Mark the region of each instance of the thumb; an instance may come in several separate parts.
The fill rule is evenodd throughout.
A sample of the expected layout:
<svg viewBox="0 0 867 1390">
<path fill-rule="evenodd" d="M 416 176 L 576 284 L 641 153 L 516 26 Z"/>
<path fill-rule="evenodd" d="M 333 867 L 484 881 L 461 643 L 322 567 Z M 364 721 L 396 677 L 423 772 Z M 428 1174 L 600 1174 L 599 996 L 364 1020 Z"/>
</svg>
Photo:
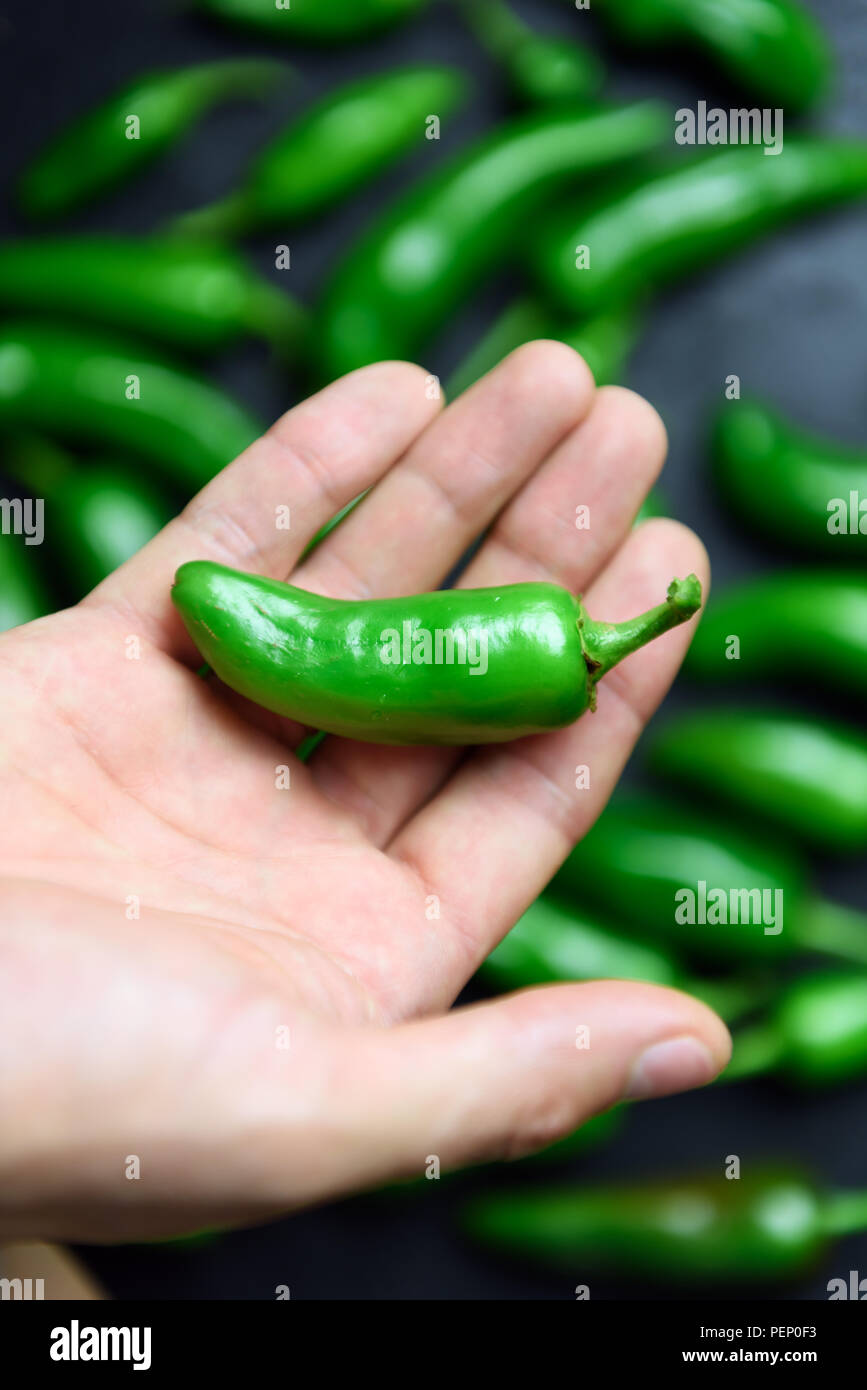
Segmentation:
<svg viewBox="0 0 867 1390">
<path fill-rule="evenodd" d="M 340 1172 L 319 1169 L 319 1178 L 340 1190 L 423 1172 L 428 1156 L 437 1155 L 444 1169 L 499 1158 L 511 1158 L 547 1146 L 578 1128 L 584 1120 L 623 1099 L 644 1099 L 704 1085 L 718 1074 L 730 1058 L 731 1042 L 725 1026 L 704 1004 L 675 990 L 629 982 L 605 981 L 534 989 L 438 1017 L 361 1035 L 342 1071 Z"/>
</svg>

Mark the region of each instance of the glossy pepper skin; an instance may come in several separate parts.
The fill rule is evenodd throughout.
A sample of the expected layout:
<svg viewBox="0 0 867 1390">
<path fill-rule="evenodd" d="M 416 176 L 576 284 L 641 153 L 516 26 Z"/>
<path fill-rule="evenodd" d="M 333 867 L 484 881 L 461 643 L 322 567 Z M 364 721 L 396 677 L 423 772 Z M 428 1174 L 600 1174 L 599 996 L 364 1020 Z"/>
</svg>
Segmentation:
<svg viewBox="0 0 867 1390">
<path fill-rule="evenodd" d="M 269 37 L 323 43 L 338 43 L 375 34 L 420 12 L 427 5 L 427 0 L 290 0 L 214 0 L 198 0 L 198 7 L 214 16 L 239 26 L 260 30 Z"/>
<path fill-rule="evenodd" d="M 768 837 L 709 816 L 697 807 L 655 797 L 618 793 L 563 864 L 547 890 L 584 913 L 589 906 L 632 936 L 676 945 L 682 951 L 713 959 L 766 961 L 783 960 L 805 950 L 826 952 L 860 964 L 867 964 L 867 916 L 815 897 L 808 889 L 800 854 Z M 698 920 L 713 914 L 696 912 L 694 921 L 677 920 L 678 894 L 688 889 L 700 903 L 703 883 L 708 896 L 721 890 L 730 903 L 739 892 L 755 890 L 769 894 L 769 905 L 782 901 L 782 931 L 766 932 L 767 921 L 727 921 Z"/>
<path fill-rule="evenodd" d="M 706 609 L 684 664 L 689 674 L 707 680 L 743 680 L 770 675 L 801 676 L 805 651 L 814 656 L 823 683 L 867 695 L 867 572 L 814 569 L 776 572 L 734 585 L 715 595 Z"/>
<path fill-rule="evenodd" d="M 739 1179 L 727 1179 L 722 1171 L 697 1178 L 665 1179 L 634 1184 L 514 1190 L 478 1197 L 464 1208 L 463 1225 L 470 1235 L 490 1247 L 567 1268 L 576 1277 L 591 1269 L 610 1269 L 647 1277 L 710 1282 L 764 1280 L 796 1276 L 812 1265 L 824 1251 L 828 1238 L 863 1229 L 867 1222 L 867 1193 L 823 1193 L 806 1177 L 788 1168 L 746 1168 Z"/>
<path fill-rule="evenodd" d="M 867 451 L 850 448 L 805 432 L 759 401 L 728 402 L 716 419 L 712 444 L 716 481 L 731 509 L 755 531 L 800 556 L 807 554 L 846 564 L 867 562 Z"/>
<path fill-rule="evenodd" d="M 14 533 L 0 534 L 0 634 L 51 613 L 53 606 L 49 599 L 38 568 L 37 547 L 26 545 L 22 536 Z"/>
<path fill-rule="evenodd" d="M 189 245 L 173 240 L 99 234 L 0 242 L 0 307 L 20 312 L 68 316 L 151 337 L 182 349 L 209 351 L 223 348 L 248 335 L 262 337 L 287 356 L 303 342 L 308 324 L 306 314 L 290 296 L 258 275 L 234 252 L 214 246 Z"/>
<path fill-rule="evenodd" d="M 793 113 L 815 103 L 828 89 L 832 70 L 831 52 L 820 26 L 799 0 L 601 0 L 597 10 L 616 32 L 636 45 L 669 47 L 680 42 L 698 45 L 741 85 L 768 104 L 781 105 Z"/>
<path fill-rule="evenodd" d="M 189 494 L 199 489 L 261 434 L 262 428 L 248 412 L 209 383 L 139 347 L 118 339 L 36 321 L 2 325 L 0 332 L 0 427 L 7 430 L 41 430 L 102 447 L 123 449 L 150 458 L 168 481 Z M 128 392 L 135 389 L 134 377 L 139 380 L 139 399 L 130 398 Z"/>
<path fill-rule="evenodd" d="M 166 150 L 214 105 L 228 98 L 257 96 L 270 90 L 287 69 L 285 65 L 265 60 L 236 59 L 144 74 L 69 125 L 30 164 L 18 181 L 16 195 L 20 208 L 32 219 L 45 220 L 65 215 L 127 179 Z M 138 117 L 138 138 L 127 134 L 136 130 L 128 118 Z"/>
<path fill-rule="evenodd" d="M 604 67 L 597 55 L 573 39 L 539 33 L 519 17 L 504 0 L 458 0 L 458 6 L 467 24 L 483 46 L 504 71 L 510 89 L 516 100 L 529 106 L 574 105 L 590 101 L 598 94 L 604 80 Z"/>
<path fill-rule="evenodd" d="M 568 725 L 595 704 L 595 685 L 604 673 L 630 652 L 693 615 L 700 603 L 700 586 L 695 576 L 671 584 L 666 602 L 641 617 L 617 625 L 591 621 L 577 597 L 554 584 L 520 584 L 494 589 L 444 591 L 386 600 L 346 601 L 324 598 L 273 580 L 248 575 L 210 562 L 196 561 L 180 566 L 171 596 L 202 656 L 227 685 L 266 708 L 324 731 L 364 741 L 391 744 L 472 744 L 504 741 Z M 449 662 L 444 633 L 465 656 Z"/>
<path fill-rule="evenodd" d="M 647 943 L 619 935 L 615 929 L 549 894 L 544 894 L 533 903 L 479 969 L 481 977 L 506 992 L 544 984 L 603 979 L 637 980 L 683 990 L 701 998 L 729 1021 L 754 1005 L 762 996 L 746 984 L 692 979 L 672 954 Z"/>
<path fill-rule="evenodd" d="M 559 340 L 574 348 L 586 361 L 598 386 L 619 381 L 643 326 L 643 315 L 633 306 L 620 306 L 609 314 L 604 312 L 591 319 L 575 323 L 561 323 L 536 299 L 524 297 L 510 303 L 448 379 L 445 390 L 448 398 L 453 399 L 493 368 L 508 354 L 523 344 L 541 338 Z"/>
<path fill-rule="evenodd" d="M 446 321 L 452 311 L 508 258 L 517 231 L 543 202 L 568 185 L 656 149 L 670 138 L 670 116 L 660 103 L 645 102 L 583 114 L 549 113 L 516 119 L 425 177 L 362 237 L 336 272 L 325 293 L 319 314 L 321 374 L 329 380 L 357 367 L 393 356 L 412 356 Z"/>
<path fill-rule="evenodd" d="M 838 852 L 854 852 L 867 848 L 867 737 L 857 729 L 795 716 L 725 708 L 690 713 L 648 737 L 648 763 L 659 774 L 700 790 L 702 797 L 718 797 L 762 822 L 766 821 L 811 844 Z"/>
<path fill-rule="evenodd" d="M 432 114 L 443 120 L 463 105 L 469 85 L 460 70 L 443 66 L 415 66 L 364 77 L 330 93 L 302 113 L 255 158 L 239 189 L 219 202 L 179 218 L 172 229 L 187 235 L 234 236 L 262 227 L 295 225 L 327 210 L 370 180 L 395 160 L 415 148 L 427 148 L 426 123 Z"/>
<path fill-rule="evenodd" d="M 150 541 L 174 514 L 167 500 L 125 464 L 103 459 L 84 466 L 45 440 L 30 437 L 15 441 L 4 457 L 4 469 L 33 496 L 43 499 L 47 543 L 52 557 L 59 560 L 68 602 L 76 602 Z"/>
<path fill-rule="evenodd" d="M 867 195 L 867 142 L 787 137 L 782 154 L 768 157 L 758 145 L 735 145 L 631 178 L 618 189 L 611 189 L 554 215 L 541 232 L 532 258 L 540 285 L 562 312 L 589 315 L 682 278 L 686 274 L 726 258 L 730 253 L 803 213 Z"/>
<path fill-rule="evenodd" d="M 801 976 L 786 987 L 767 1019 L 735 1034 L 732 1060 L 722 1079 L 726 1081 L 736 1081 L 773 1071 L 798 1085 L 818 1086 L 847 1081 L 867 1073 L 867 972 L 831 973 Z"/>
</svg>

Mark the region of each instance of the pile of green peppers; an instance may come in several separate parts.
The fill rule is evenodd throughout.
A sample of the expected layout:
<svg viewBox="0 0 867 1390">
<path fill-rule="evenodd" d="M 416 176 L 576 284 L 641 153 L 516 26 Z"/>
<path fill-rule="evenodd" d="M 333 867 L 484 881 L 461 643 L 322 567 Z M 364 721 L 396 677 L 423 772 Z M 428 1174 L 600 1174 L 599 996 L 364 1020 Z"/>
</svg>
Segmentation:
<svg viewBox="0 0 867 1390">
<path fill-rule="evenodd" d="M 0 535 L 0 633 L 80 599 L 148 541 L 187 499 L 259 435 L 263 422 L 205 375 L 214 356 L 255 339 L 307 388 L 382 357 L 427 356 L 464 301 L 503 272 L 519 285 L 478 342 L 446 378 L 447 396 L 460 395 L 522 342 L 553 336 L 582 353 L 600 385 L 623 380 L 642 329 L 663 289 L 798 219 L 867 196 L 867 142 L 813 134 L 787 137 L 784 158 L 749 145 L 683 158 L 673 147 L 671 110 L 654 99 L 615 104 L 605 98 L 606 72 L 579 11 L 525 20 L 507 0 L 454 0 L 454 20 L 476 41 L 516 111 L 472 143 L 439 157 L 440 125 L 452 144 L 471 86 L 467 72 L 449 63 L 376 65 L 379 39 L 403 24 L 434 22 L 425 0 L 196 0 L 192 20 L 218 43 L 232 32 L 288 46 L 265 58 L 231 58 L 145 73 L 72 118 L 22 170 L 13 193 L 23 232 L 0 244 L 0 471 L 21 497 L 45 502 L 48 540 L 40 548 L 18 535 Z M 636 979 L 690 991 L 716 1008 L 734 1029 L 734 1057 L 722 1084 L 772 1077 L 803 1089 L 867 1077 L 867 915 L 818 893 L 804 850 L 853 855 L 867 849 L 867 735 L 862 720 L 821 719 L 762 705 L 695 709 L 655 728 L 644 747 L 652 789 L 618 796 L 480 970 L 489 991 L 592 978 Z M 709 474 L 732 521 L 798 568 L 777 569 L 714 594 L 685 665 L 694 687 L 796 680 L 863 702 L 867 680 L 867 451 L 813 435 L 760 400 L 726 401 L 708 427 Z M 833 1238 L 867 1227 L 867 1195 L 832 1191 L 787 1166 L 749 1164 L 741 1180 L 712 1175 L 604 1186 L 506 1187 L 468 1203 L 465 1230 L 491 1248 L 581 1271 L 599 1266 L 676 1281 L 780 1281 L 811 1268 Z M 784 108 L 787 117 L 816 107 L 833 87 L 833 61 L 822 29 L 799 0 L 598 0 L 600 22 L 636 56 L 682 50 L 730 82 L 733 102 Z M 286 89 L 301 106 L 253 155 L 234 187 L 144 233 L 70 230 L 63 219 L 99 206 L 179 144 L 220 105 L 240 99 L 269 103 Z M 391 171 L 406 183 L 327 271 L 317 301 L 305 305 L 287 289 L 291 259 L 257 270 L 244 239 L 277 236 L 348 205 Z M 368 40 L 365 74 L 308 101 L 300 73 L 282 54 Z M 193 635 L 212 629 L 202 607 L 205 588 L 240 602 L 241 578 L 187 566 L 174 596 Z M 629 1114 L 621 1105 L 547 1151 L 562 1163 L 615 1137 Z M 486 738 L 469 709 L 453 714 L 462 738 Z M 351 708 L 333 732 L 359 734 Z M 654 494 L 636 520 L 668 510 Z M 545 708 L 526 727 L 548 727 L 558 720 Z M 351 503 L 313 540 L 316 545 L 351 509 Z M 271 705 L 286 710 L 279 681 Z"/>
</svg>

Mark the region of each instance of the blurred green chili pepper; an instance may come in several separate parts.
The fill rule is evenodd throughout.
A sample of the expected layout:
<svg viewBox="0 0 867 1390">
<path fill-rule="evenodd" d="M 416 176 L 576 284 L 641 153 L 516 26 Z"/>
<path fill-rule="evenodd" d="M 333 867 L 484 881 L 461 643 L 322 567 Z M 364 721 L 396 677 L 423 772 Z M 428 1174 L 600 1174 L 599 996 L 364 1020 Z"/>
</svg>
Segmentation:
<svg viewBox="0 0 867 1390">
<path fill-rule="evenodd" d="M 736 1081 L 773 1071 L 796 1083 L 807 1085 L 822 1085 L 840 1082 L 863 1075 L 867 1069 L 867 973 L 835 973 L 803 976 L 788 985 L 766 1019 L 735 1033 L 732 1061 L 722 1076 L 722 1081 Z"/>
<path fill-rule="evenodd" d="M 119 447 L 150 458 L 167 479 L 188 495 L 201 487 L 261 434 L 261 427 L 247 411 L 209 383 L 130 343 L 49 324 L 24 322 L 4 325 L 0 331 L 0 428 L 7 430 L 39 430 L 101 446 Z"/>
<path fill-rule="evenodd" d="M 867 142 L 804 138 L 788 139 L 779 157 L 768 157 L 758 146 L 736 146 L 668 165 L 557 213 L 543 229 L 535 249 L 535 268 L 542 286 L 564 313 L 591 315 L 618 302 L 682 278 L 688 272 L 720 260 L 758 236 L 811 209 L 819 209 L 867 194 Z"/>
<path fill-rule="evenodd" d="M 136 79 L 105 102 L 65 127 L 22 174 L 17 185 L 17 201 L 28 217 L 46 219 L 63 215 L 122 182 L 173 144 L 213 105 L 233 96 L 259 96 L 290 70 L 285 65 L 262 59 L 236 59 L 149 73 Z"/>
<path fill-rule="evenodd" d="M 802 570 L 789 572 L 775 572 L 731 586 L 710 600 L 684 662 L 687 673 L 708 679 L 760 677 L 769 674 L 801 675 L 806 651 L 814 656 L 822 681 L 867 694 L 867 573 Z"/>
<path fill-rule="evenodd" d="M 306 312 L 286 293 L 259 276 L 233 251 L 167 240 L 103 235 L 0 242 L 0 306 L 25 312 L 50 313 L 95 321 L 159 339 L 183 348 L 209 350 L 221 348 L 248 334 L 263 337 L 287 357 L 298 347 L 308 326 Z"/>
<path fill-rule="evenodd" d="M 506 1191 L 477 1197 L 463 1208 L 463 1225 L 472 1237 L 496 1249 L 565 1266 L 576 1278 L 589 1268 L 617 1269 L 626 1274 L 717 1282 L 775 1279 L 800 1274 L 819 1259 L 829 1239 L 867 1229 L 867 1192 L 822 1192 L 807 1177 L 788 1169 L 763 1167 L 744 1171 L 739 1178 L 727 1178 L 722 1171 L 695 1178 L 653 1180 L 642 1183 Z"/>
<path fill-rule="evenodd" d="M 601 0 L 597 10 L 615 31 L 632 43 L 668 49 L 679 42 L 695 43 L 711 55 L 728 74 L 768 104 L 785 106 L 794 113 L 820 98 L 829 87 L 832 68 L 831 51 L 819 25 L 798 0 Z"/>
<path fill-rule="evenodd" d="M 867 738 L 860 730 L 782 713 L 766 713 L 724 708 L 681 714 L 675 722 L 648 736 L 648 763 L 657 773 L 701 790 L 702 797 L 719 797 L 756 819 L 773 824 L 817 846 L 839 852 L 856 851 L 867 847 Z M 815 653 L 816 669 L 821 678 L 821 656 Z"/>
<path fill-rule="evenodd" d="M 36 547 L 26 546 L 24 537 L 14 532 L 0 533 L 0 633 L 32 621 L 53 611 L 53 606 L 49 599 L 37 567 Z"/>
<path fill-rule="evenodd" d="M 83 466 L 47 441 L 31 436 L 12 441 L 4 456 L 4 469 L 15 481 L 44 502 L 46 527 L 51 555 L 59 557 L 70 603 L 79 600 L 145 545 L 171 518 L 174 510 L 150 485 L 138 478 L 128 466 L 105 460 Z"/>
<path fill-rule="evenodd" d="M 801 555 L 805 551 L 845 563 L 867 560 L 867 453 L 805 433 L 759 402 L 745 400 L 727 403 L 719 412 L 714 432 L 713 449 L 717 481 L 728 502 L 751 527 Z"/>
<path fill-rule="evenodd" d="M 452 400 L 493 368 L 507 355 L 522 344 L 537 339 L 556 339 L 572 347 L 583 356 L 599 387 L 619 379 L 643 325 L 643 317 L 634 306 L 621 306 L 609 313 L 604 312 L 582 323 L 566 325 L 560 323 L 537 301 L 531 298 L 520 298 L 508 305 L 450 377 L 445 388 L 447 397 Z"/>
<path fill-rule="evenodd" d="M 669 119 L 665 107 L 652 101 L 586 114 L 546 113 L 513 121 L 423 179 L 364 236 L 337 271 L 325 295 L 320 316 L 320 362 L 323 374 L 330 379 L 369 362 L 397 356 L 413 356 L 478 282 L 506 260 L 517 228 L 557 189 L 658 148 L 670 135 Z"/>
<path fill-rule="evenodd" d="M 199 8 L 223 20 L 245 27 L 260 29 L 270 36 L 286 39 L 328 43 L 338 43 L 374 34 L 419 12 L 426 6 L 428 0 L 198 0 Z"/>
<path fill-rule="evenodd" d="M 291 225 L 324 211 L 364 184 L 401 155 L 425 143 L 427 124 L 431 117 L 446 118 L 464 101 L 469 85 L 460 70 L 441 66 L 403 67 L 359 79 L 327 95 L 294 121 L 256 157 L 240 188 L 221 201 L 183 216 L 172 223 L 172 231 L 197 235 L 234 235 L 274 224 Z"/>
<path fill-rule="evenodd" d="M 648 796 L 617 794 L 586 836 L 576 845 L 547 890 L 584 911 L 588 904 L 629 934 L 678 944 L 681 950 L 706 956 L 742 960 L 780 960 L 803 951 L 819 951 L 862 964 L 867 963 L 867 915 L 815 897 L 808 891 L 801 856 L 769 839 L 708 817 L 695 807 Z"/>
<path fill-rule="evenodd" d="M 504 0 L 457 0 L 457 4 L 466 22 L 478 40 L 505 72 L 512 94 L 522 103 L 532 106 L 545 106 L 560 103 L 577 105 L 592 100 L 601 89 L 605 75 L 604 66 L 596 54 L 571 38 L 540 34 L 516 14 Z"/>
<path fill-rule="evenodd" d="M 729 1021 L 755 1006 L 764 998 L 764 991 L 748 982 L 691 979 L 670 953 L 627 937 L 619 936 L 616 931 L 551 895 L 543 895 L 534 902 L 480 968 L 481 977 L 506 992 L 543 984 L 602 979 L 636 980 L 680 989 L 702 999 Z"/>
</svg>

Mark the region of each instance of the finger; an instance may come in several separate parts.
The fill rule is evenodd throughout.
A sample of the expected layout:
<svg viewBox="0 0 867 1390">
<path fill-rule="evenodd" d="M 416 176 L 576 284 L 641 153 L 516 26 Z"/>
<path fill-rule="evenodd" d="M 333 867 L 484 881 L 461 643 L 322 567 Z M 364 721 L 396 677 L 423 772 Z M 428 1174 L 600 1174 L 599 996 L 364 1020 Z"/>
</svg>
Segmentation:
<svg viewBox="0 0 867 1390">
<path fill-rule="evenodd" d="M 400 463 L 297 571 L 294 580 L 302 586 L 338 597 L 409 594 L 437 586 L 505 504 L 590 410 L 594 391 L 593 378 L 580 355 L 562 343 L 541 341 L 523 345 L 456 401 L 415 442 Z"/>
<path fill-rule="evenodd" d="M 440 408 L 425 392 L 426 375 L 419 366 L 390 361 L 362 369 L 339 380 L 285 414 L 243 454 L 213 479 L 152 542 L 99 586 L 84 604 L 117 608 L 136 622 L 136 630 L 175 655 L 194 661 L 194 651 L 170 602 L 170 589 L 175 570 L 186 560 L 205 559 L 281 579 L 288 575 L 308 541 L 344 505 L 375 482 L 400 457 Z"/>
<path fill-rule="evenodd" d="M 442 793 L 407 824 L 391 844 L 389 853 L 415 870 L 426 894 L 439 897 L 443 931 L 451 933 L 455 992 L 544 886 L 576 841 L 584 835 L 603 808 L 646 721 L 668 689 L 689 642 L 694 619 L 629 656 L 599 683 L 597 709 L 564 730 L 478 750 L 467 760 Z M 670 521 L 652 521 L 635 530 L 586 596 L 589 613 L 609 621 L 619 621 L 659 603 L 673 574 L 698 573 L 706 591 L 709 564 L 700 542 L 688 529 Z"/>
<path fill-rule="evenodd" d="M 623 541 L 642 502 L 663 464 L 667 443 L 665 429 L 656 411 L 642 397 L 622 388 L 606 388 L 596 393 L 589 413 L 564 438 L 539 469 L 533 472 L 498 517 L 480 550 L 461 577 L 459 587 L 484 587 L 531 580 L 552 580 L 581 593 Z M 400 749 L 386 751 L 340 741 L 326 745 L 317 753 L 313 772 L 325 792 L 355 817 L 366 835 L 378 845 L 386 844 L 415 809 L 443 786 L 461 755 L 453 750 L 425 750 L 423 757 Z M 446 427 L 449 411 L 429 434 Z"/>
<path fill-rule="evenodd" d="M 706 1084 L 730 1059 L 730 1036 L 721 1021 L 699 1001 L 673 990 L 626 982 L 601 982 L 531 990 L 388 1031 L 355 1032 L 338 1050 L 341 1061 L 328 1070 L 332 1085 L 325 1115 L 304 1133 L 288 1132 L 282 1151 L 295 1201 L 308 1202 L 401 1176 L 421 1176 L 433 1156 L 447 1169 L 492 1159 L 511 1158 L 542 1148 L 574 1131 L 589 1117 L 626 1098 L 650 1098 Z"/>
<path fill-rule="evenodd" d="M 581 426 L 565 439 L 548 461 L 513 498 L 461 578 L 461 587 L 480 587 L 538 579 L 555 580 L 575 592 L 582 592 L 623 542 L 642 503 L 661 470 L 667 451 L 667 434 L 658 413 L 644 398 L 625 388 L 614 386 L 597 391 L 591 412 Z"/>
</svg>

